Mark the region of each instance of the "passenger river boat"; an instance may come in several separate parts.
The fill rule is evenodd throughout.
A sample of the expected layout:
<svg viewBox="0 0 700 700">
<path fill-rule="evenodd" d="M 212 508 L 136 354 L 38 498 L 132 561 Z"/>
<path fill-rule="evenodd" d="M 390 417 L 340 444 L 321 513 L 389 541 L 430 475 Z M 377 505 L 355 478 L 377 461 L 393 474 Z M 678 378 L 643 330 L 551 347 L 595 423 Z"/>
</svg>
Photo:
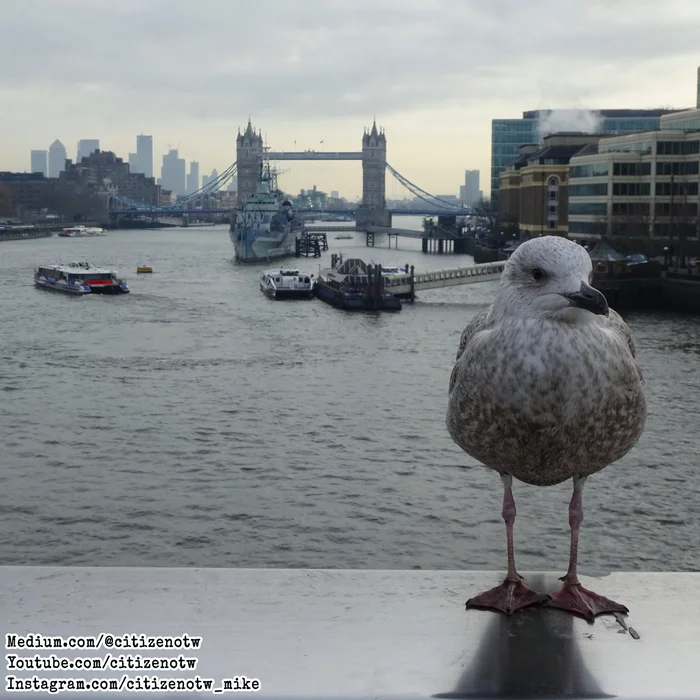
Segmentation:
<svg viewBox="0 0 700 700">
<path fill-rule="evenodd" d="M 118 278 L 117 273 L 108 269 L 95 267 L 87 262 L 71 262 L 64 265 L 49 265 L 36 268 L 34 278 L 36 286 L 76 295 L 84 295 L 89 293 L 110 294 L 121 294 L 128 293 L 129 289 L 124 279 Z"/>
<path fill-rule="evenodd" d="M 82 237 L 101 236 L 105 236 L 106 234 L 103 228 L 97 227 L 87 227 L 83 225 L 78 225 L 73 227 L 65 228 L 57 234 L 60 237 Z"/>
<path fill-rule="evenodd" d="M 275 299 L 310 298 L 313 294 L 314 281 L 314 275 L 302 273 L 297 269 L 282 269 L 269 270 L 262 273 L 260 280 L 260 288 L 263 293 L 270 298 Z"/>
</svg>

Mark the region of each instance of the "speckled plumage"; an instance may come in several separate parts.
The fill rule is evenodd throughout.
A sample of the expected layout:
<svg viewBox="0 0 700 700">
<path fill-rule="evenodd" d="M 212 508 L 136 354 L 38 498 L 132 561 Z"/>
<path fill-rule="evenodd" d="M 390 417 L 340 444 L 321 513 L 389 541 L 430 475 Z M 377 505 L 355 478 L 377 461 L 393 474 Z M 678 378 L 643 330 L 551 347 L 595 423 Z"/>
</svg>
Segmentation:
<svg viewBox="0 0 700 700">
<path fill-rule="evenodd" d="M 560 237 L 546 236 L 523 243 L 507 262 L 494 304 L 476 315 L 463 332 L 456 362 L 450 378 L 447 424 L 451 437 L 465 452 L 492 469 L 536 486 L 554 485 L 572 477 L 593 474 L 625 455 L 638 440 L 644 428 L 646 412 L 641 373 L 637 366 L 631 332 L 619 315 L 611 309 L 608 316 L 573 307 L 564 295 L 576 293 L 582 282 L 590 282 L 592 265 L 584 248 Z M 542 271 L 542 279 L 533 279 L 533 270 Z"/>
</svg>

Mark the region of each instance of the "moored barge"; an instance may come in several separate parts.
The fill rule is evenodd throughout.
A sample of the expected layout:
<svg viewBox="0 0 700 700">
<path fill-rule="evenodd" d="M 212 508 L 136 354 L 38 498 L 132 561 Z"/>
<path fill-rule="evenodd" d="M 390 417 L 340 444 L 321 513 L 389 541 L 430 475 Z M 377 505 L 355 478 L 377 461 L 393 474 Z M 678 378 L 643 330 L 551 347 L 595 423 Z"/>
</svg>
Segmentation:
<svg viewBox="0 0 700 700">
<path fill-rule="evenodd" d="M 344 262 L 332 255 L 332 267 L 321 270 L 314 287 L 314 293 L 320 299 L 334 306 L 347 310 L 373 310 L 396 311 L 401 310 L 401 301 L 393 295 L 385 292 L 381 265 L 372 266 L 366 264 L 361 259 L 350 258 Z"/>
</svg>

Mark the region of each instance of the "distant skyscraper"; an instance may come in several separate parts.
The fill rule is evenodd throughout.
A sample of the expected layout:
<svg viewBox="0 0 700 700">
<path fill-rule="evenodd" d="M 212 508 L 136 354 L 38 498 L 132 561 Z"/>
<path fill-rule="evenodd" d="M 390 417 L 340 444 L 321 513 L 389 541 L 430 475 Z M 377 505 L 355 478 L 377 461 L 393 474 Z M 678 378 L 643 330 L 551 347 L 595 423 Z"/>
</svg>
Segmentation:
<svg viewBox="0 0 700 700">
<path fill-rule="evenodd" d="M 232 175 L 231 179 L 227 188 L 228 191 L 233 193 L 237 192 L 237 175 Z"/>
<path fill-rule="evenodd" d="M 137 135 L 137 164 L 138 170 L 132 171 L 142 173 L 147 177 L 153 177 L 153 144 L 151 135 Z"/>
<path fill-rule="evenodd" d="M 191 161 L 190 164 L 190 172 L 187 178 L 187 193 L 190 194 L 197 191 L 199 188 L 199 163 L 196 161 Z"/>
<path fill-rule="evenodd" d="M 338 199 L 339 199 L 339 192 L 337 191 L 331 191 L 331 198 Z"/>
<path fill-rule="evenodd" d="M 141 173 L 140 165 L 138 155 L 137 153 L 129 153 L 128 160 L 130 173 Z"/>
<path fill-rule="evenodd" d="M 48 173 L 47 160 L 48 152 L 45 150 L 31 150 L 31 172 L 41 172 L 46 177 Z"/>
<path fill-rule="evenodd" d="M 213 168 L 210 175 L 204 175 L 202 178 L 202 188 L 213 181 L 218 179 L 219 175 L 217 170 Z M 213 191 L 217 191 L 219 189 L 218 187 Z"/>
<path fill-rule="evenodd" d="M 78 148 L 76 162 L 78 165 L 82 160 L 82 159 L 89 156 L 93 152 L 99 149 L 99 140 L 95 139 L 83 139 L 78 142 Z"/>
<path fill-rule="evenodd" d="M 467 206 L 473 206 L 479 203 L 480 197 L 479 183 L 480 177 L 480 170 L 465 170 L 465 182 L 464 186 L 460 187 L 460 200 Z"/>
<path fill-rule="evenodd" d="M 161 183 L 164 188 L 172 191 L 181 196 L 185 195 L 187 190 L 186 181 L 186 163 L 184 159 L 179 158 L 178 149 L 171 149 L 168 154 L 163 156 L 161 175 Z"/>
<path fill-rule="evenodd" d="M 53 178 L 57 178 L 60 172 L 65 171 L 65 163 L 67 156 L 66 150 L 62 143 L 57 139 L 50 146 L 48 154 L 48 165 L 49 177 Z"/>
</svg>

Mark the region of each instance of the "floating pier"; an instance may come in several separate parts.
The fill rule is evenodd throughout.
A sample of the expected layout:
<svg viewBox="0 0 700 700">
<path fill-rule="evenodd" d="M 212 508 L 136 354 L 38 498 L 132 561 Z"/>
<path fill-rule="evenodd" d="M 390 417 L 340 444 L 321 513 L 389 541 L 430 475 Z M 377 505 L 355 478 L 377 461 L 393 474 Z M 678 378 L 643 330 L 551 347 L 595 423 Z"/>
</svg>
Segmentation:
<svg viewBox="0 0 700 700">
<path fill-rule="evenodd" d="M 385 277 L 382 273 L 382 264 L 369 265 L 360 259 L 353 258 L 343 261 L 341 255 L 333 253 L 331 257 L 331 267 L 320 271 L 313 291 L 320 300 L 348 311 L 356 310 L 365 311 L 401 311 L 401 302 L 397 296 L 385 290 Z"/>
</svg>

